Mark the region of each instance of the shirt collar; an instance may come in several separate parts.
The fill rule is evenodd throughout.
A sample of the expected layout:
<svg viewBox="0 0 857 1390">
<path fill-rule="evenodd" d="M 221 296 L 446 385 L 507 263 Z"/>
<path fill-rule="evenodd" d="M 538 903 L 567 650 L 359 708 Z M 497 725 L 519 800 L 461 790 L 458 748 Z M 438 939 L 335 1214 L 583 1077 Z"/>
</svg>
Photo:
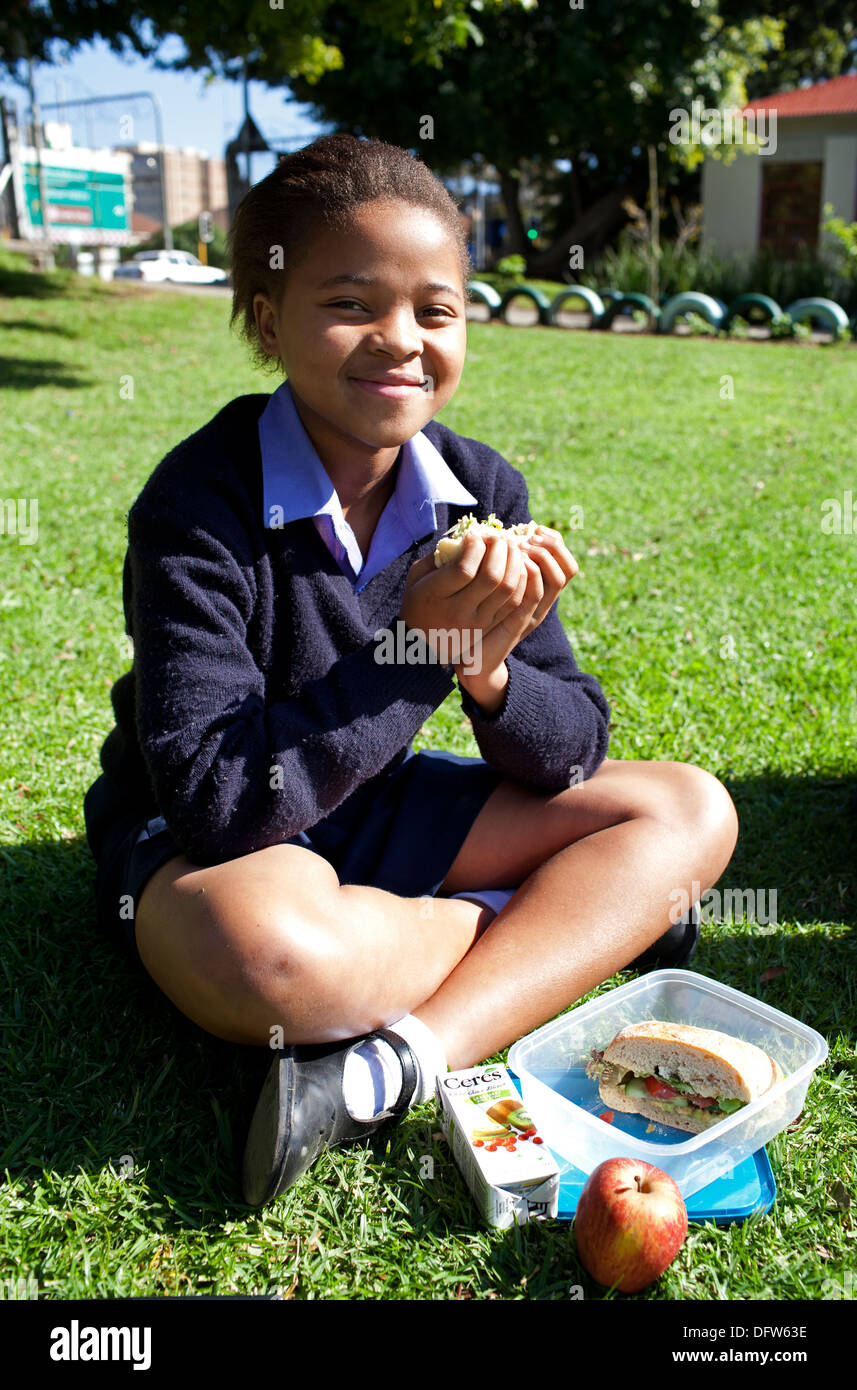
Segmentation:
<svg viewBox="0 0 857 1390">
<path fill-rule="evenodd" d="M 259 430 L 263 475 L 263 522 L 266 528 L 279 528 L 291 521 L 328 513 L 338 527 L 344 519 L 336 491 L 298 415 L 289 382 L 285 381 L 273 393 L 259 419 Z M 393 495 L 402 521 L 414 540 L 419 540 L 437 529 L 436 504 L 474 505 L 478 501 L 463 485 L 425 434 L 420 431 L 404 444 Z"/>
</svg>

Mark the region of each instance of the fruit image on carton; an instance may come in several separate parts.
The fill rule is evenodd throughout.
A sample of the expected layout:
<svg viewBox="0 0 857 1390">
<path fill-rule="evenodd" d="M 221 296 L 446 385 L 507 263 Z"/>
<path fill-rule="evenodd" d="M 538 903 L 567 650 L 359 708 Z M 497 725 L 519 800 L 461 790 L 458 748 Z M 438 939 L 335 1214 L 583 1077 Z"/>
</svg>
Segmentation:
<svg viewBox="0 0 857 1390">
<path fill-rule="evenodd" d="M 519 1099 L 506 1098 L 489 1107 L 485 1112 L 490 1119 L 495 1120 L 501 1125 L 509 1126 L 518 1131 L 525 1131 L 532 1126 L 532 1120 Z"/>
<path fill-rule="evenodd" d="M 498 1063 L 439 1075 L 436 1088 L 442 1129 L 485 1224 L 502 1229 L 534 1219 L 558 1215 L 559 1167 L 524 1107 L 507 1069 Z"/>
</svg>

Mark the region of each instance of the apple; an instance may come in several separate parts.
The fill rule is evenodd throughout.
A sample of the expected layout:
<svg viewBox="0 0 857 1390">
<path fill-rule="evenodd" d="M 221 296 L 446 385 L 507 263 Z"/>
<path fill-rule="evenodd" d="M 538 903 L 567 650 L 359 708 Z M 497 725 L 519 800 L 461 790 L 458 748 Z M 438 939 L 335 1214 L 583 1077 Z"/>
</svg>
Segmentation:
<svg viewBox="0 0 857 1390">
<path fill-rule="evenodd" d="M 688 1227 L 687 1211 L 678 1186 L 669 1175 L 649 1163 L 627 1157 L 617 1157 L 601 1163 L 589 1176 L 582 1190 L 575 1214 L 574 1227 L 580 1260 L 587 1272 L 600 1284 L 615 1287 L 623 1293 L 638 1292 L 656 1280 L 672 1262 L 684 1241 Z"/>
</svg>

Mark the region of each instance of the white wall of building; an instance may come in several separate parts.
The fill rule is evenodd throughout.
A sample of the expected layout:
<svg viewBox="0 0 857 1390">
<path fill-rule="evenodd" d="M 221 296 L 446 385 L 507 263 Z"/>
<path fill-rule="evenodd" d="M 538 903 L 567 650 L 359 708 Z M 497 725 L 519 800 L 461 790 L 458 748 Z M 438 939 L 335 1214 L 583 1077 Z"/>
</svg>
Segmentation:
<svg viewBox="0 0 857 1390">
<path fill-rule="evenodd" d="M 726 255 L 735 252 L 752 252 L 757 249 L 760 231 L 762 190 L 762 166 L 767 162 L 821 161 L 823 165 L 820 221 L 824 220 L 823 204 L 832 202 L 836 215 L 850 222 L 857 219 L 857 120 L 856 116 L 789 118 L 778 121 L 776 151 L 771 154 L 745 154 L 740 148 L 731 165 L 711 158 L 705 158 L 702 171 L 703 243 Z"/>
<path fill-rule="evenodd" d="M 834 214 L 849 222 L 857 220 L 857 131 L 850 133 L 834 133 L 827 136 L 824 143 L 824 164 L 822 190 L 822 203 L 833 203 Z"/>
<path fill-rule="evenodd" d="M 702 172 L 703 227 L 702 238 L 704 247 L 713 247 L 721 256 L 754 249 L 758 243 L 761 205 L 761 160 L 771 157 L 745 153 L 740 149 L 731 165 L 709 157 L 705 159 Z"/>
</svg>

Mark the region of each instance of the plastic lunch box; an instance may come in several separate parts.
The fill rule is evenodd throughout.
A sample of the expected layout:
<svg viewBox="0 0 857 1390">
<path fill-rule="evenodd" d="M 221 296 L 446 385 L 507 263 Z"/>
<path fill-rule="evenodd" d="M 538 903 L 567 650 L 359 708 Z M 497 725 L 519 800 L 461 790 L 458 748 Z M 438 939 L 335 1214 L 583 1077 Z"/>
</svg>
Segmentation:
<svg viewBox="0 0 857 1390">
<path fill-rule="evenodd" d="M 821 1034 L 784 1013 L 730 987 L 687 970 L 657 970 L 592 1000 L 547 1024 L 511 1046 L 507 1063 L 519 1076 L 524 1102 L 553 1151 L 587 1174 L 608 1158 L 626 1156 L 644 1160 L 671 1174 L 685 1198 L 734 1169 L 793 1121 L 801 1112 L 812 1073 L 827 1058 L 828 1046 Z M 650 1122 L 641 1116 L 616 1112 L 612 1124 L 599 1118 L 606 1110 L 595 1081 L 584 1074 L 593 1049 L 603 1049 L 623 1026 L 651 1019 L 688 1024 L 724 1032 L 761 1047 L 779 1062 L 785 1078 L 763 1096 L 699 1135 Z"/>
</svg>

